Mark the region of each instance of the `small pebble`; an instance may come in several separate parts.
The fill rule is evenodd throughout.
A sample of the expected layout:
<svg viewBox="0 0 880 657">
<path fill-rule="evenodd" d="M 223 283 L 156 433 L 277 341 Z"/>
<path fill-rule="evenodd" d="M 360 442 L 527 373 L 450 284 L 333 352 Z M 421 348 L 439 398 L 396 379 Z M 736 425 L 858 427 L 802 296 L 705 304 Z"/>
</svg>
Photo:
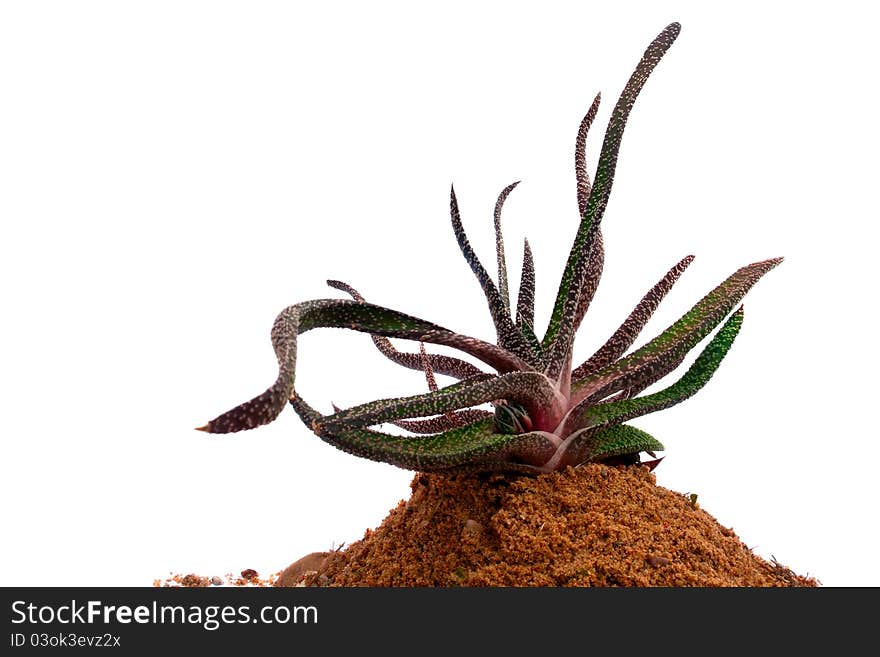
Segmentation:
<svg viewBox="0 0 880 657">
<path fill-rule="evenodd" d="M 483 533 L 484 528 L 480 523 L 472 519 L 468 519 L 465 523 L 462 532 L 462 538 L 479 538 Z"/>
</svg>

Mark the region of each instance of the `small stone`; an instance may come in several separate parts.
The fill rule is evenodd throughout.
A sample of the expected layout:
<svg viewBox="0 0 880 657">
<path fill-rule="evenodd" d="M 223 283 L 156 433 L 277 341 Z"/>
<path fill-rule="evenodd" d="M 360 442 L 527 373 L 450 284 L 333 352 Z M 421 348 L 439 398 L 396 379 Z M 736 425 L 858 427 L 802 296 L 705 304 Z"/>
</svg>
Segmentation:
<svg viewBox="0 0 880 657">
<path fill-rule="evenodd" d="M 211 584 L 215 586 L 219 586 L 222 585 L 223 581 L 221 578 L 215 575 L 211 579 Z"/>
<path fill-rule="evenodd" d="M 478 539 L 483 535 L 484 529 L 482 525 L 477 521 L 469 518 L 464 524 L 462 532 L 462 538 L 465 539 L 469 538 Z"/>
<path fill-rule="evenodd" d="M 286 568 L 281 574 L 276 582 L 275 586 L 288 587 L 300 585 L 303 581 L 307 573 L 320 571 L 330 552 L 313 552 L 301 558 Z"/>
<path fill-rule="evenodd" d="M 656 567 L 668 565 L 671 563 L 671 560 L 667 558 L 653 555 L 649 555 L 646 559 L 649 565 Z"/>
<path fill-rule="evenodd" d="M 253 569 L 246 569 L 241 572 L 241 578 L 248 580 L 252 580 L 258 578 L 258 572 Z"/>
<path fill-rule="evenodd" d="M 194 574 L 188 574 L 179 579 L 180 586 L 189 587 L 205 587 L 209 586 L 207 578 Z"/>
</svg>

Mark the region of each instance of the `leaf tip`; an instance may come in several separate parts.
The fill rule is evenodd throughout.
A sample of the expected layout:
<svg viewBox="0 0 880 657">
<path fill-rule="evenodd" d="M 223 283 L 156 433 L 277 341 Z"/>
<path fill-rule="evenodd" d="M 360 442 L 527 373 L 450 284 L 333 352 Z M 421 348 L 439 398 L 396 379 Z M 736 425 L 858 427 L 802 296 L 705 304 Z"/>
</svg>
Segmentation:
<svg viewBox="0 0 880 657">
<path fill-rule="evenodd" d="M 680 34 L 681 30 L 681 22 L 675 21 L 668 25 L 664 28 L 663 32 L 667 33 L 670 37 L 674 39 Z"/>
<path fill-rule="evenodd" d="M 456 220 L 459 211 L 456 194 L 454 189 L 454 185 L 452 183 L 450 186 L 450 211 L 454 220 Z"/>
<path fill-rule="evenodd" d="M 771 258 L 764 261 L 763 260 L 763 264 L 767 266 L 767 271 L 768 271 L 776 267 L 783 262 L 784 258 L 782 257 L 777 257 L 775 258 Z"/>
</svg>

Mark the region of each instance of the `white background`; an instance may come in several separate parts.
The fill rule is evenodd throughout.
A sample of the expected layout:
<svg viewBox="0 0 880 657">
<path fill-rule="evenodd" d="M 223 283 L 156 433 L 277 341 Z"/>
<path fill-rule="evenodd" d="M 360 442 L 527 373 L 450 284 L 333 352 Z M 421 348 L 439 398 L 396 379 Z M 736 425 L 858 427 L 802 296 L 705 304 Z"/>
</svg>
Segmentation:
<svg viewBox="0 0 880 657">
<path fill-rule="evenodd" d="M 668 267 L 690 252 L 698 257 L 646 328 L 639 345 L 673 322 L 703 294 L 744 263 L 781 255 L 787 259 L 748 293 L 743 331 L 715 377 L 693 400 L 634 422 L 667 445 L 657 484 L 681 492 L 696 492 L 703 507 L 754 549 L 830 586 L 880 586 L 875 402 L 878 127 L 876 24 L 864 3 L 612 3 L 579 3 L 151 2 L 5 2 L 0 10 L 0 266 L 2 298 L 0 373 L 2 585 L 147 585 L 171 573 L 275 572 L 303 554 L 358 540 L 407 494 L 413 473 L 343 454 L 312 435 L 289 409 L 269 427 L 229 436 L 207 436 L 193 428 L 267 388 L 277 373 L 268 333 L 276 313 L 293 302 L 342 295 L 324 285 L 326 278 L 346 279 L 370 299 L 486 340 L 495 338 L 481 292 L 456 247 L 448 217 L 448 186 L 454 181 L 470 239 L 488 268 L 493 269 L 491 213 L 497 193 L 514 179 L 524 181 L 508 200 L 504 222 L 515 292 L 524 235 L 536 254 L 539 326 L 544 326 L 577 223 L 572 149 L 578 123 L 598 90 L 604 99 L 589 145 L 593 167 L 610 109 L 647 44 L 671 20 L 682 22 L 682 34 L 648 81 L 628 125 L 604 226 L 607 254 L 604 278 L 575 346 L 578 358 L 589 357 Z M 319 410 L 424 390 L 424 377 L 386 361 L 361 333 L 319 329 L 301 337 L 297 388 Z"/>
</svg>

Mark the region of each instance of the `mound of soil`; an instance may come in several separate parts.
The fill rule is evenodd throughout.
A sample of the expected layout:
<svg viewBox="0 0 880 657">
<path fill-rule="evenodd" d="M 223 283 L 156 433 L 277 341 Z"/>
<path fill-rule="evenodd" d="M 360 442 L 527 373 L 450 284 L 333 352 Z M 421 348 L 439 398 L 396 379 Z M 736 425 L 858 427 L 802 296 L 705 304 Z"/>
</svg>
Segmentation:
<svg viewBox="0 0 880 657">
<path fill-rule="evenodd" d="M 816 579 L 799 575 L 774 560 L 771 564 L 753 553 L 730 529 L 722 526 L 689 497 L 656 485 L 655 476 L 644 466 L 615 467 L 591 464 L 536 477 L 417 474 L 411 483 L 412 495 L 392 510 L 380 526 L 343 550 L 312 553 L 289 566 L 273 583 L 277 586 L 372 586 L 377 587 L 500 586 L 599 586 L 812 587 L 820 585 Z"/>
</svg>

